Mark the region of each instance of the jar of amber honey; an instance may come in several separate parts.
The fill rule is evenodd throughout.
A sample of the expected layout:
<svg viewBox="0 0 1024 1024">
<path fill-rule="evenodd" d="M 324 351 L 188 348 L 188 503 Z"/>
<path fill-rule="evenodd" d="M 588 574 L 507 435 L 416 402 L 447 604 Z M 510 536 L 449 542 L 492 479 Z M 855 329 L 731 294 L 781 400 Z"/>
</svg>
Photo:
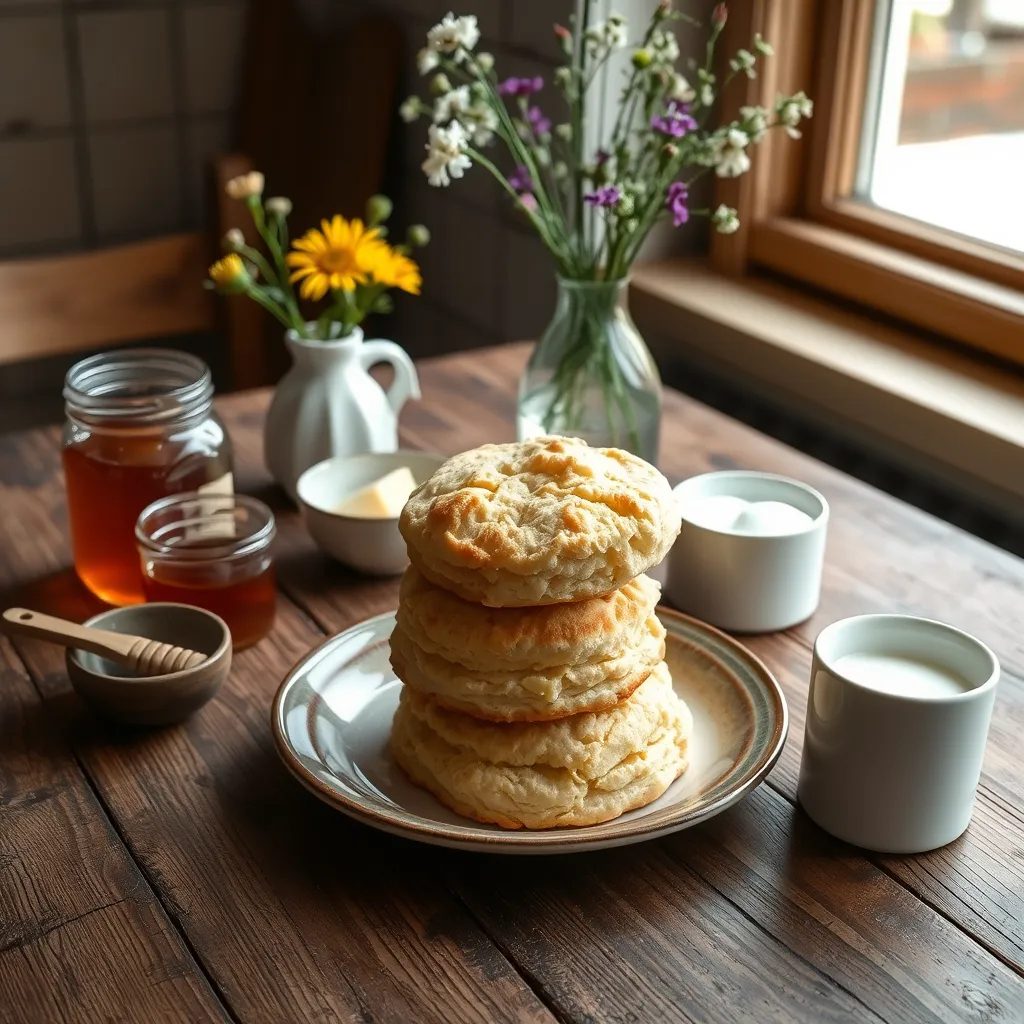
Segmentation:
<svg viewBox="0 0 1024 1024">
<path fill-rule="evenodd" d="M 142 575 L 142 585 L 147 601 L 174 602 L 197 606 L 218 614 L 229 626 L 235 649 L 246 647 L 264 637 L 273 626 L 277 591 L 270 547 L 276 531 L 272 512 L 264 503 L 247 496 L 194 492 L 166 497 L 148 506 L 140 515 L 135 530 Z"/>
<path fill-rule="evenodd" d="M 232 452 L 227 432 L 212 409 L 213 385 L 209 368 L 199 358 L 172 350 L 142 349 L 103 353 L 77 363 L 67 374 L 64 390 L 66 414 L 63 460 L 76 573 L 94 594 L 113 605 L 125 605 L 145 600 L 134 533 L 140 512 L 158 498 L 183 491 L 232 491 Z"/>
</svg>

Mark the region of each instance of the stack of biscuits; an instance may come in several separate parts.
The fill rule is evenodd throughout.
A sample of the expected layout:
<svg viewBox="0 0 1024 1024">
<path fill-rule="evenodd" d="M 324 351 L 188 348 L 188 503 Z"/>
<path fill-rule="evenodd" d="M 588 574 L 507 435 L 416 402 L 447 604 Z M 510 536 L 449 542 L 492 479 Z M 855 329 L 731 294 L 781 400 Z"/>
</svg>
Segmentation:
<svg viewBox="0 0 1024 1024">
<path fill-rule="evenodd" d="M 686 768 L 691 716 L 675 692 L 665 661 L 665 630 L 655 614 L 660 586 L 642 573 L 662 560 L 678 533 L 681 521 L 667 480 L 649 464 L 619 449 L 592 448 L 576 438 L 543 437 L 520 443 L 484 446 L 452 458 L 409 498 L 399 522 L 412 562 L 402 581 L 396 627 L 391 639 L 391 663 L 404 684 L 390 739 L 393 755 L 408 775 L 458 813 L 509 829 L 593 825 L 654 801 Z"/>
</svg>

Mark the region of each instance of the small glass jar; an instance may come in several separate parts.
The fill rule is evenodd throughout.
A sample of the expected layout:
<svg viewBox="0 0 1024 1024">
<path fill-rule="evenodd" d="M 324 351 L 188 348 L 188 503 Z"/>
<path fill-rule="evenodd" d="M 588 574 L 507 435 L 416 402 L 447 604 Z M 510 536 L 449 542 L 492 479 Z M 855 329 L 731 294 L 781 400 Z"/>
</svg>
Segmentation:
<svg viewBox="0 0 1024 1024">
<path fill-rule="evenodd" d="M 182 603 L 204 608 L 220 616 L 231 629 L 234 649 L 246 647 L 265 637 L 274 624 L 276 601 L 276 588 L 271 546 L 276 531 L 274 517 L 266 504 L 247 496 L 191 492 L 160 499 L 146 508 L 138 518 L 135 533 L 142 574 L 142 585 L 146 600 Z"/>
<path fill-rule="evenodd" d="M 232 450 L 226 430 L 212 409 L 213 385 L 209 369 L 201 359 L 173 350 L 141 349 L 98 354 L 74 365 L 67 374 L 64 390 L 66 416 L 63 456 L 70 526 L 76 573 L 93 593 L 110 604 L 125 605 L 144 601 L 134 530 L 140 511 L 160 497 L 188 490 L 232 491 Z"/>
</svg>

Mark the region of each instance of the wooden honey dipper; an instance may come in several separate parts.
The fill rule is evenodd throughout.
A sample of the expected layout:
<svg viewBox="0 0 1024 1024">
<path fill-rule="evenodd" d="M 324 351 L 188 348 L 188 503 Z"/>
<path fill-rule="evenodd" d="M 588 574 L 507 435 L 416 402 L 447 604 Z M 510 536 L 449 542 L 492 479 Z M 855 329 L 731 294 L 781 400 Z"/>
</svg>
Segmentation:
<svg viewBox="0 0 1024 1024">
<path fill-rule="evenodd" d="M 91 652 L 145 677 L 169 674 L 198 666 L 208 659 L 205 654 L 144 637 L 87 627 L 62 619 L 21 608 L 9 608 L 3 612 L 3 631 L 10 634 L 20 634 Z"/>
</svg>

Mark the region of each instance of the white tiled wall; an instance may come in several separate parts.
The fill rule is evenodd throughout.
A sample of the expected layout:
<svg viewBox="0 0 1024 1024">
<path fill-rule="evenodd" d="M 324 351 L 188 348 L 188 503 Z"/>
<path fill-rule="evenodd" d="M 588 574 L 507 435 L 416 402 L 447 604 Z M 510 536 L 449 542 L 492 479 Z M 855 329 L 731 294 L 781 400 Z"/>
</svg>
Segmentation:
<svg viewBox="0 0 1024 1024">
<path fill-rule="evenodd" d="M 209 155 L 228 148 L 243 37 L 245 0 L 0 0 L 0 258 L 86 247 L 197 226 L 202 222 L 202 169 Z"/>
</svg>

